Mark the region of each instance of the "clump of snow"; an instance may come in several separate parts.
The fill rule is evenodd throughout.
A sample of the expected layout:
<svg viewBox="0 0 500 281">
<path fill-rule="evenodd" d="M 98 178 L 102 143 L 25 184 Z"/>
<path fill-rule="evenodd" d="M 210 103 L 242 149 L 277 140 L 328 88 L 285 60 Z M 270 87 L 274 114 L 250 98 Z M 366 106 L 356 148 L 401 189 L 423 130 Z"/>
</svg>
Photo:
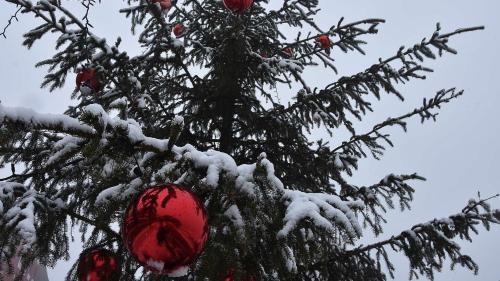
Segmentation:
<svg viewBox="0 0 500 281">
<path fill-rule="evenodd" d="M 35 210 L 36 194 L 33 190 L 28 190 L 22 197 L 17 199 L 13 207 L 10 208 L 4 215 L 3 220 L 6 221 L 5 226 L 9 228 L 13 228 L 22 241 L 21 252 L 28 252 L 36 242 L 37 240 L 35 224 Z"/>
<path fill-rule="evenodd" d="M 298 226 L 299 222 L 308 219 L 316 226 L 332 232 L 337 231 L 335 225 L 342 227 L 351 238 L 361 237 L 362 233 L 362 229 L 357 219 L 354 211 L 364 208 L 364 204 L 361 200 L 351 201 L 343 201 L 337 196 L 324 193 L 306 193 L 294 190 L 285 190 L 283 198 L 288 204 L 284 220 L 285 225 L 278 233 L 278 237 L 285 237 Z"/>
<path fill-rule="evenodd" d="M 178 39 L 172 39 L 172 43 L 171 41 L 173 47 L 177 49 L 183 48 L 184 46 L 184 42 L 182 40 Z"/>
<path fill-rule="evenodd" d="M 242 231 L 245 225 L 244 221 L 239 209 L 236 205 L 231 205 L 224 213 L 224 215 L 230 219 L 235 227 L 241 231 Z"/>
<path fill-rule="evenodd" d="M 146 262 L 146 264 L 152 268 L 156 269 L 156 270 L 161 272 L 163 270 L 164 266 L 164 262 L 155 260 L 153 259 L 148 259 Z"/>
<path fill-rule="evenodd" d="M 137 99 L 136 98 L 137 106 L 138 108 L 145 109 L 147 108 L 146 99 L 142 96 Z"/>
<path fill-rule="evenodd" d="M 285 247 L 283 250 L 283 256 L 285 257 L 286 261 L 286 267 L 288 270 L 288 271 L 293 273 L 297 272 L 297 264 L 295 256 L 292 249 L 290 247 L 286 246 Z"/>
<path fill-rule="evenodd" d="M 139 178 L 134 178 L 130 183 L 126 184 L 120 184 L 106 189 L 99 193 L 95 201 L 96 205 L 102 205 L 107 204 L 115 200 L 121 201 L 127 199 L 131 197 L 141 190 L 141 187 L 143 187 L 143 181 Z"/>
<path fill-rule="evenodd" d="M 276 178 L 274 166 L 269 160 L 264 158 L 265 159 L 260 160 L 259 162 L 259 166 L 263 167 L 265 169 L 267 177 L 268 182 L 272 185 L 271 186 L 278 190 L 284 190 L 284 186 L 277 176 Z M 261 154 L 262 157 L 266 154 Z"/>
<path fill-rule="evenodd" d="M 91 95 L 94 90 L 92 88 L 85 84 L 82 84 L 79 88 L 79 90 L 81 94 L 86 96 Z"/>
<path fill-rule="evenodd" d="M 112 102 L 111 102 L 109 106 L 113 108 L 118 108 L 123 107 L 127 105 L 127 99 L 126 97 L 122 97 L 117 99 L 116 99 Z"/>
<path fill-rule="evenodd" d="M 189 270 L 189 267 L 187 266 L 181 266 L 173 271 L 168 273 L 168 276 L 172 278 L 182 277 L 187 275 Z"/>
<path fill-rule="evenodd" d="M 175 147 L 171 150 L 176 154 L 183 155 L 185 159 L 191 161 L 196 168 L 207 168 L 207 175 L 203 180 L 208 186 L 217 187 L 219 182 L 220 174 L 223 173 L 230 178 L 233 179 L 237 177 L 237 165 L 233 158 L 227 154 L 213 150 L 209 150 L 205 152 L 200 152 L 191 145 L 188 144 L 182 147 Z"/>
<path fill-rule="evenodd" d="M 55 163 L 62 158 L 66 157 L 66 156 L 71 154 L 76 151 L 79 147 L 79 144 L 84 140 L 82 139 L 77 137 L 69 136 L 65 136 L 60 140 L 55 143 L 52 150 L 55 151 L 48 159 L 46 162 L 46 165 L 50 165 Z"/>
<path fill-rule="evenodd" d="M 128 77 L 129 83 L 133 85 L 135 89 L 140 90 L 142 88 L 142 84 L 140 82 L 137 78 L 137 77 L 134 76 L 133 73 Z"/>
<path fill-rule="evenodd" d="M 235 180 L 235 184 L 236 190 L 240 191 L 239 192 L 247 194 L 247 196 L 251 197 L 255 197 L 256 196 L 255 192 L 256 184 L 254 183 L 254 179 L 253 175 L 257 165 L 255 164 L 245 164 L 238 166 L 237 171 L 238 175 L 236 179 Z"/>
<path fill-rule="evenodd" d="M 80 123 L 77 119 L 70 117 L 66 115 L 56 114 L 44 114 L 35 112 L 34 110 L 20 107 L 5 107 L 0 104 L 0 125 L 7 120 L 11 122 L 20 122 L 33 125 L 34 127 L 41 126 L 54 129 L 60 127 L 64 130 L 68 130 L 77 131 L 89 134 L 94 134 L 95 130 L 91 127 L 87 125 Z"/>
<path fill-rule="evenodd" d="M 173 120 L 172 119 L 172 124 L 175 125 L 182 126 L 184 123 L 184 118 L 181 116 L 175 116 Z"/>
</svg>

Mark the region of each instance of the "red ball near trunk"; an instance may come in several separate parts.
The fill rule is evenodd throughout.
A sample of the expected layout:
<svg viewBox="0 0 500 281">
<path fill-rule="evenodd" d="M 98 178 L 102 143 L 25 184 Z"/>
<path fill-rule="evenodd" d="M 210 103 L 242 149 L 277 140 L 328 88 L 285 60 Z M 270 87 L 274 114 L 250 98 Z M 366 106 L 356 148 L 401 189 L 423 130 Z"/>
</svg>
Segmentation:
<svg viewBox="0 0 500 281">
<path fill-rule="evenodd" d="M 320 35 L 317 39 L 317 41 L 319 45 L 322 49 L 330 49 L 331 45 L 330 39 L 328 35 Z"/>
<path fill-rule="evenodd" d="M 253 3 L 253 0 L 223 0 L 225 7 L 230 10 L 234 12 L 244 12 L 248 10 L 249 10 Z"/>
<path fill-rule="evenodd" d="M 185 27 L 182 23 L 178 23 L 174 26 L 173 31 L 174 35 L 178 38 L 183 36 L 183 35 L 185 31 Z"/>
<path fill-rule="evenodd" d="M 162 186 L 156 186 L 145 190 L 131 203 L 126 212 L 122 230 L 122 234 L 124 242 L 131 255 L 142 265 L 149 270 L 159 274 L 169 274 L 190 265 L 203 252 L 208 236 L 207 214 L 204 206 L 193 193 L 178 185 L 170 184 Z"/>
<path fill-rule="evenodd" d="M 93 90 L 97 92 L 101 89 L 101 84 L 96 71 L 93 67 L 89 67 L 91 68 L 84 68 L 77 74 L 76 81 L 76 86 L 77 86 L 79 90 L 81 86 L 84 85 L 91 88 Z"/>
<path fill-rule="evenodd" d="M 108 250 L 102 249 L 94 249 L 80 257 L 80 259 L 77 270 L 78 279 L 81 281 L 119 281 L 119 276 L 118 263 L 116 255 L 112 252 Z"/>
</svg>

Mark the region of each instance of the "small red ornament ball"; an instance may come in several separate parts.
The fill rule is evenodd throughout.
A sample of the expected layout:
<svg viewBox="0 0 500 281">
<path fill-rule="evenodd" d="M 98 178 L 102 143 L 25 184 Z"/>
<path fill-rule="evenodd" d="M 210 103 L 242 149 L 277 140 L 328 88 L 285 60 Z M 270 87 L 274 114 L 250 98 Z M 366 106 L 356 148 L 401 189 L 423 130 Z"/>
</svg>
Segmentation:
<svg viewBox="0 0 500 281">
<path fill-rule="evenodd" d="M 322 49 L 330 49 L 331 45 L 330 39 L 328 35 L 320 35 L 317 39 L 317 41 L 319 45 Z"/>
<path fill-rule="evenodd" d="M 102 249 L 95 249 L 85 254 L 80 258 L 77 270 L 78 279 L 81 281 L 119 281 L 119 274 L 117 256 L 112 252 L 108 250 Z"/>
<path fill-rule="evenodd" d="M 177 38 L 182 37 L 185 31 L 185 26 L 181 23 L 177 23 L 173 28 L 173 32 L 174 34 Z"/>
<path fill-rule="evenodd" d="M 84 68 L 77 74 L 76 79 L 76 85 L 79 90 L 82 85 L 84 85 L 91 88 L 91 89 L 95 91 L 99 91 L 101 87 L 101 84 L 98 77 L 97 71 L 92 67 L 88 68 Z"/>
<path fill-rule="evenodd" d="M 126 212 L 122 230 L 123 240 L 132 256 L 142 265 L 149 270 L 159 274 L 169 274 L 189 265 L 203 252 L 208 235 L 207 213 L 204 206 L 193 193 L 178 185 L 169 184 L 162 186 L 156 186 L 145 190 L 131 203 Z"/>
<path fill-rule="evenodd" d="M 294 53 L 292 48 L 290 47 L 285 47 L 287 48 L 283 49 L 283 53 L 284 53 L 286 57 L 290 58 L 292 57 Z"/>
<path fill-rule="evenodd" d="M 152 0 L 152 3 L 159 3 L 161 11 L 169 10 L 172 6 L 172 4 L 171 0 Z"/>
<path fill-rule="evenodd" d="M 253 3 L 253 0 L 223 0 L 223 2 L 226 8 L 231 11 L 240 13 L 249 10 Z"/>
</svg>

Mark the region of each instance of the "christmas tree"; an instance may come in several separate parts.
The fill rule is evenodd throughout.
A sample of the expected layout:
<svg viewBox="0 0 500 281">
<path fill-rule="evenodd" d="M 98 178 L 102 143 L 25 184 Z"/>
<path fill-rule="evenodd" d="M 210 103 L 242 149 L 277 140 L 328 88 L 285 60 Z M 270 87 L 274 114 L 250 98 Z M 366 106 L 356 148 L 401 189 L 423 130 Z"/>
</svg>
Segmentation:
<svg viewBox="0 0 500 281">
<path fill-rule="evenodd" d="M 448 41 L 457 35 L 482 29 L 478 27 L 443 32 L 438 24 L 433 34 L 409 48 L 401 48 L 394 54 L 351 76 L 344 76 L 323 87 L 304 78 L 305 72 L 326 71 L 337 74 L 335 56 L 341 53 L 363 52 L 364 38 L 377 33 L 383 19 L 369 19 L 348 23 L 341 19 L 325 29 L 314 22 L 321 6 L 317 0 L 285 0 L 276 9 L 266 0 L 183 0 L 127 0 L 120 12 L 130 20 L 131 30 L 144 50 L 139 54 L 129 55 L 119 40 L 111 42 L 101 38 L 89 19 L 89 14 L 100 5 L 92 0 L 82 0 L 85 14 L 77 14 L 63 1 L 6 0 L 23 13 L 32 14 L 40 24 L 26 33 L 24 45 L 29 47 L 50 34 L 57 34 L 55 55 L 37 64 L 48 69 L 42 85 L 50 90 L 61 88 L 68 79 L 77 83 L 72 97 L 78 102 L 63 114 L 42 114 L 33 110 L 0 104 L 0 165 L 11 168 L 11 175 L 0 180 L 0 262 L 12 272 L 12 257 L 21 256 L 24 270 L 35 260 L 49 267 L 68 256 L 71 227 L 77 226 L 86 250 L 68 274 L 67 280 L 333 280 L 388 280 L 395 270 L 388 256 L 392 250 L 408 258 L 411 266 L 410 277 L 433 277 L 434 272 L 442 270 L 445 260 L 477 272 L 478 266 L 461 250 L 457 240 L 469 240 L 482 224 L 488 231 L 491 224 L 500 224 L 500 211 L 492 209 L 487 202 L 489 198 L 472 200 L 447 218 L 426 222 L 374 244 L 360 246 L 356 241 L 366 232 L 382 233 L 387 208 L 408 209 L 413 199 L 413 182 L 425 179 L 417 174 L 381 176 L 380 182 L 366 186 L 357 186 L 349 182 L 360 160 L 370 157 L 379 159 L 392 143 L 390 133 L 392 127 L 406 128 L 407 121 L 416 117 L 422 121 L 435 120 L 440 107 L 462 95 L 462 91 L 451 88 L 440 91 L 409 113 L 387 119 L 366 132 L 356 132 L 354 122 L 363 121 L 372 108 L 371 101 L 385 93 L 404 99 L 396 85 L 425 77 L 432 70 L 425 65 L 428 60 L 456 52 Z M 187 216 L 205 231 L 197 239 L 183 235 L 181 222 Z M 166 249 L 184 258 L 159 260 L 151 255 Z M 331 136 L 318 141 L 311 141 L 312 130 L 322 130 Z M 181 213 L 169 212 L 169 222 L 159 215 L 175 203 Z M 345 140 L 336 139 L 339 130 L 347 130 L 351 137 Z M 155 210 L 142 216 L 142 209 Z"/>
</svg>

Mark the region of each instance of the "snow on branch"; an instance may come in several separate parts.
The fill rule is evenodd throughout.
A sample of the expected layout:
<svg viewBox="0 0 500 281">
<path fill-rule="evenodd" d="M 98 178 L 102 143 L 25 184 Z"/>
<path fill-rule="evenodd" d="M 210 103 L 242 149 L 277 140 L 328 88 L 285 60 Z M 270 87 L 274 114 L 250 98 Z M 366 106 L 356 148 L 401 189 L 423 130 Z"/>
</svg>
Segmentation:
<svg viewBox="0 0 500 281">
<path fill-rule="evenodd" d="M 172 161 L 187 160 L 197 169 L 207 171 L 201 182 L 210 187 L 219 187 L 221 174 L 225 176 L 230 182 L 235 182 L 235 188 L 250 196 L 256 189 L 258 179 L 261 179 L 274 189 L 274 193 L 280 195 L 287 206 L 283 227 L 277 236 L 282 237 L 289 235 L 302 220 L 309 220 L 316 226 L 332 232 L 340 226 L 352 238 L 359 237 L 362 233 L 361 227 L 357 221 L 355 211 L 365 207 L 361 200 L 349 201 L 343 201 L 339 196 L 317 193 L 307 193 L 299 191 L 286 189 L 282 183 L 275 174 L 274 165 L 267 159 L 265 154 L 261 154 L 257 163 L 249 165 L 245 164 L 238 166 L 232 157 L 227 154 L 213 150 L 203 152 L 188 144 L 180 147 L 174 145 L 168 150 L 169 139 L 158 139 L 145 136 L 139 124 L 134 119 L 124 120 L 117 117 L 113 118 L 99 105 L 93 104 L 82 108 L 83 113 L 80 120 L 63 115 L 43 115 L 30 110 L 23 110 L 0 107 L 3 120 L 25 124 L 37 124 L 36 129 L 53 129 L 68 133 L 74 133 L 81 138 L 67 136 L 56 142 L 55 146 L 59 147 L 62 155 L 66 150 L 71 151 L 78 148 L 74 144 L 85 138 L 99 138 L 103 144 L 117 137 L 128 142 L 139 150 L 157 153 L 170 153 Z M 120 184 L 103 190 L 97 197 L 96 204 L 105 204 L 118 200 L 125 200 L 137 193 L 144 186 L 144 182 L 139 178 L 134 178 L 127 184 Z M 60 157 L 56 154 L 51 159 Z M 30 233 L 28 227 L 25 233 Z"/>
<path fill-rule="evenodd" d="M 422 181 L 426 179 L 417 174 L 403 175 L 399 175 L 389 174 L 377 183 L 370 186 L 356 187 L 358 186 L 351 185 L 341 193 L 341 198 L 346 199 L 358 199 L 363 201 L 367 207 L 366 211 L 361 212 L 364 219 L 364 223 L 370 226 L 376 235 L 382 234 L 382 224 L 386 222 L 386 221 L 383 215 L 387 212 L 387 209 L 394 209 L 397 202 L 401 210 L 410 209 L 410 203 L 412 202 L 415 189 L 408 183 L 409 181 L 418 180 Z"/>
<path fill-rule="evenodd" d="M 7 123 L 22 124 L 26 127 L 35 129 L 39 129 L 61 131 L 79 135 L 91 135 L 95 133 L 95 130 L 91 127 L 82 123 L 76 119 L 65 115 L 55 114 L 44 114 L 35 112 L 34 110 L 20 107 L 5 107 L 0 104 L 0 125 Z"/>
<path fill-rule="evenodd" d="M 37 203 L 37 193 L 32 190 L 25 190 L 24 194 L 20 197 L 15 199 L 13 195 L 15 190 L 21 190 L 25 187 L 17 183 L 1 182 L 0 185 L 0 194 L 2 194 L 0 205 L 3 208 L 2 202 L 15 200 L 12 205 L 5 213 L 0 221 L 0 229 L 12 229 L 10 233 L 16 235 L 15 239 L 21 239 L 21 246 L 20 250 L 23 252 L 28 252 L 37 241 L 37 235 L 35 225 L 35 206 Z"/>
<path fill-rule="evenodd" d="M 60 140 L 53 144 L 53 153 L 46 162 L 46 165 L 50 165 L 54 164 L 58 162 L 62 159 L 64 159 L 68 157 L 76 152 L 80 149 L 80 144 L 84 141 L 82 138 L 70 136 L 65 136 Z"/>
<path fill-rule="evenodd" d="M 211 187 L 216 187 L 219 185 L 220 175 L 223 174 L 227 175 L 231 179 L 237 178 L 237 165 L 233 158 L 227 154 L 213 150 L 209 150 L 205 152 L 198 151 L 196 148 L 191 145 L 186 145 L 181 147 L 175 147 L 171 150 L 176 154 L 179 155 L 191 162 L 196 168 L 202 169 L 206 169 L 206 177 L 202 179 L 203 183 Z"/>
<path fill-rule="evenodd" d="M 23 194 L 26 190 L 25 186 L 23 184 L 11 182 L 0 182 L 0 214 L 3 214 L 4 210 L 4 203 L 2 202 L 12 201 L 17 197 Z"/>
<path fill-rule="evenodd" d="M 343 201 L 337 196 L 324 193 L 306 193 L 294 190 L 285 190 L 283 198 L 288 204 L 284 220 L 285 224 L 278 234 L 279 237 L 285 237 L 298 226 L 301 221 L 308 219 L 315 225 L 333 233 L 337 230 L 339 226 L 344 229 L 351 239 L 362 236 L 362 229 L 358 222 L 355 214 L 355 210 L 360 210 L 364 208 L 364 204 L 360 200 L 352 201 Z"/>
<path fill-rule="evenodd" d="M 144 184 L 140 178 L 134 178 L 130 183 L 126 184 L 119 184 L 119 185 L 107 188 L 98 194 L 95 203 L 97 205 L 101 205 L 108 204 L 114 201 L 119 201 L 128 200 L 140 191 Z"/>
</svg>

